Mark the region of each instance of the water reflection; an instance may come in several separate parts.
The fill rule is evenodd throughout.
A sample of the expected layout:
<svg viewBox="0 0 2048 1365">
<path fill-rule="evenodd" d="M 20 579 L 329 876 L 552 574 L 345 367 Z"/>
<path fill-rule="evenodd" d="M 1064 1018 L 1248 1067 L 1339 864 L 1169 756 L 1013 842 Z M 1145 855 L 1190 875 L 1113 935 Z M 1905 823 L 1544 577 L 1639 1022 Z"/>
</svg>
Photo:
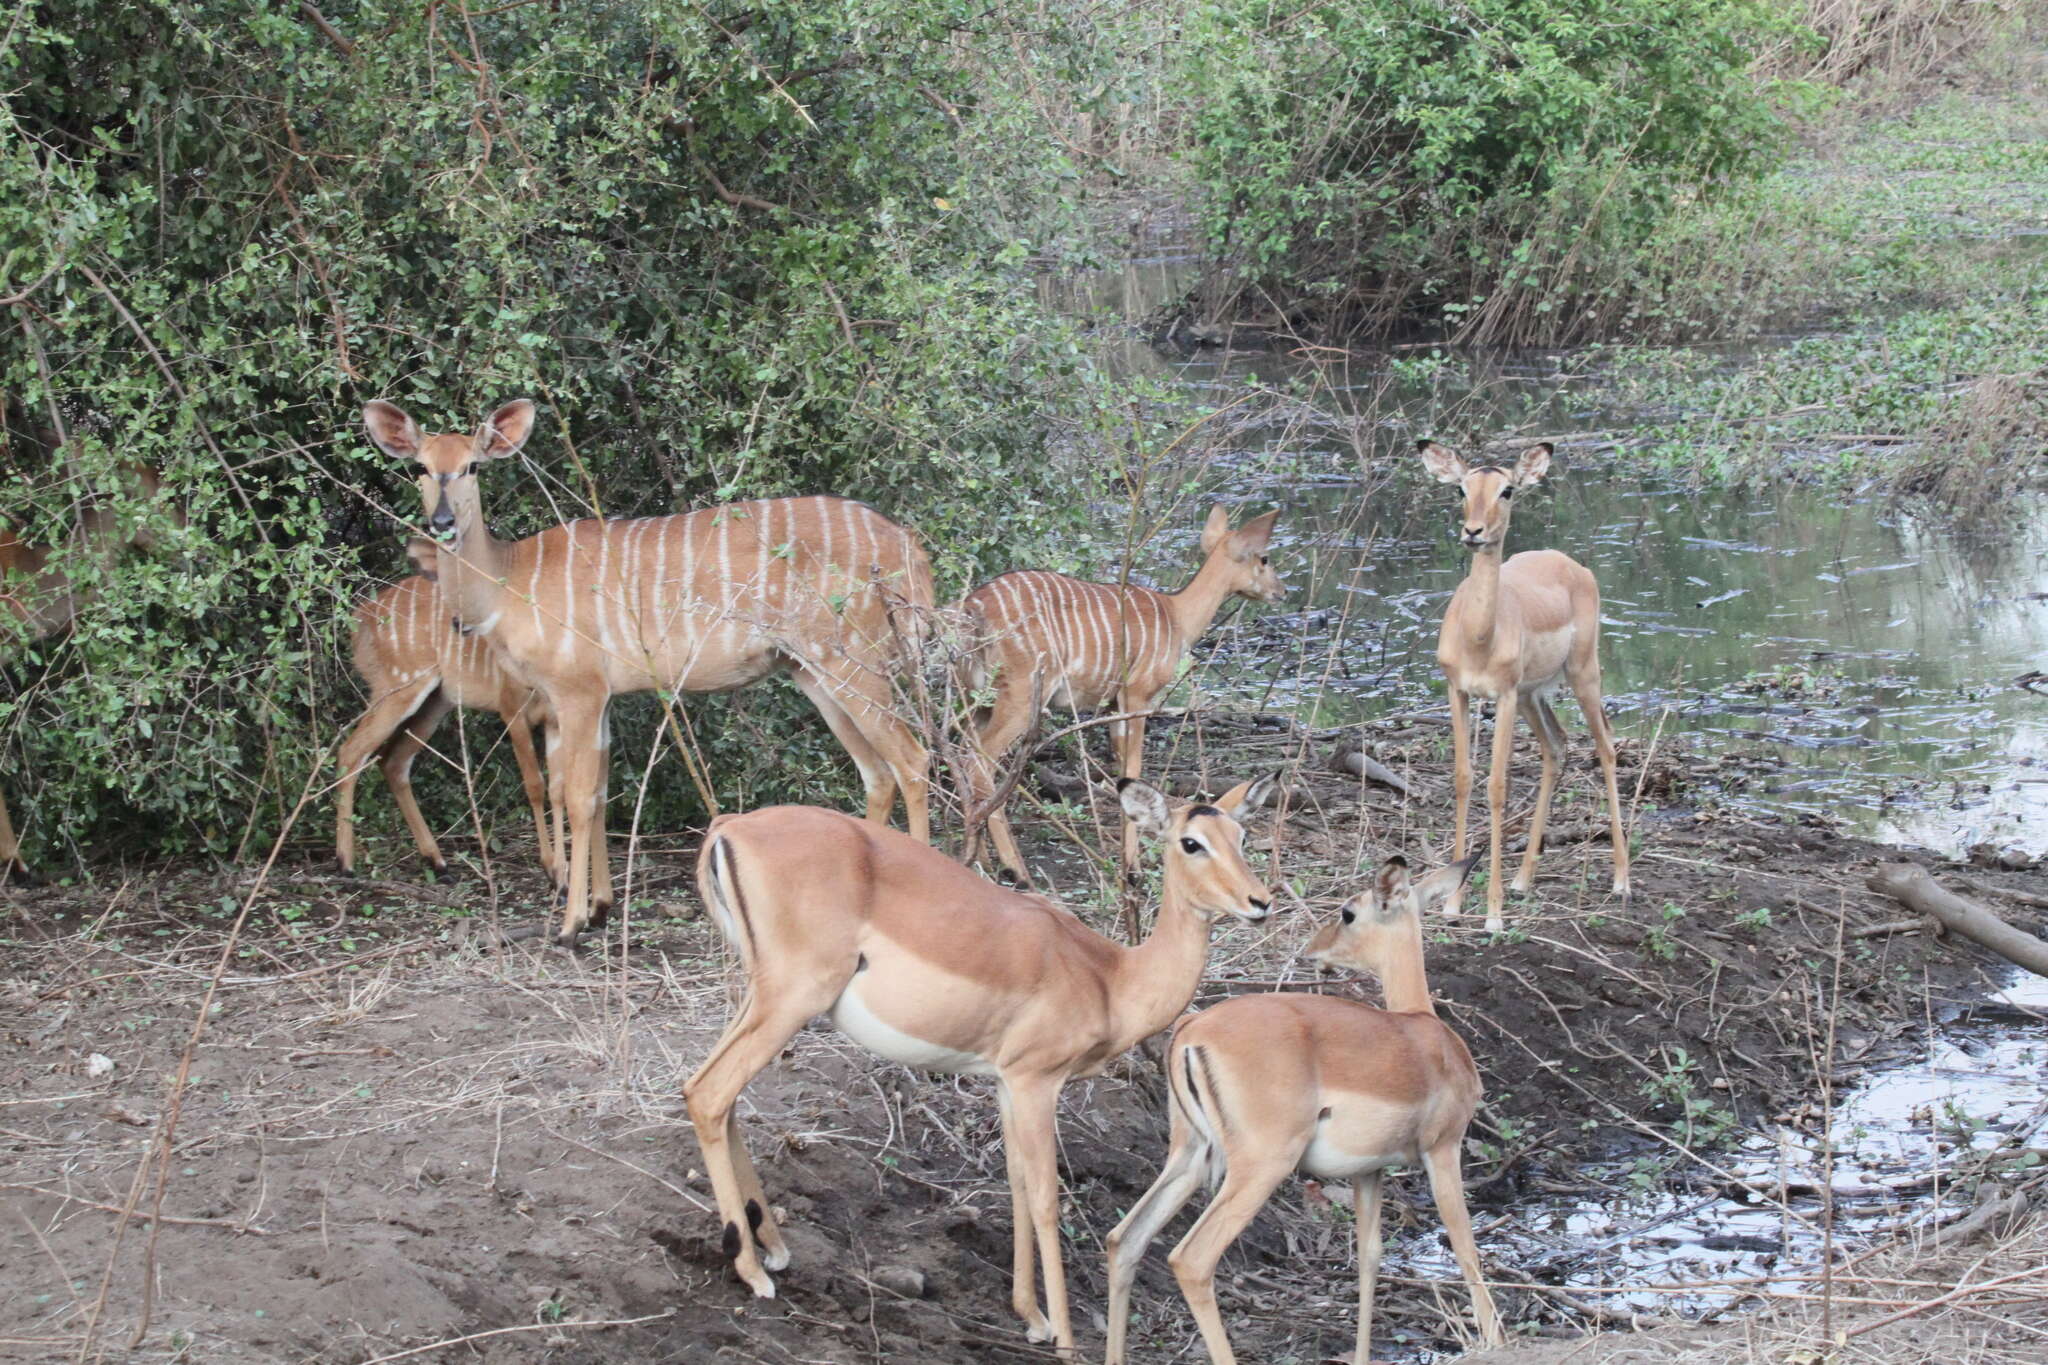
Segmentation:
<svg viewBox="0 0 2048 1365">
<path fill-rule="evenodd" d="M 1619 731 L 1647 736 L 1660 725 L 1777 770 L 1733 799 L 1784 811 L 1829 813 L 1874 837 L 1954 852 L 1985 839 L 2048 852 L 2048 704 L 2010 681 L 2048 660 L 2048 502 L 2026 500 L 1992 529 L 1962 532 L 1884 503 L 1785 484 L 1757 490 L 1698 488 L 1689 469 L 1656 476 L 1620 472 L 1609 453 L 1643 414 L 1608 410 L 1566 352 L 1371 352 L 1331 358 L 1152 344 L 1136 325 L 1190 284 L 1185 262 L 1163 257 L 1048 289 L 1055 302 L 1105 318 L 1100 347 L 1116 373 L 1164 385 L 1191 409 L 1237 404 L 1192 455 L 1236 497 L 1284 504 L 1294 612 L 1228 624 L 1195 677 L 1200 688 L 1291 708 L 1315 724 L 1336 724 L 1428 704 L 1442 694 L 1433 654 L 1437 621 L 1468 560 L 1450 538 L 1452 491 L 1424 481 L 1409 450 L 1420 434 L 1472 442 L 1560 439 L 1559 460 L 1539 494 L 1517 502 L 1509 550 L 1559 547 L 1590 565 L 1604 586 L 1606 688 Z M 1140 570 L 1177 585 L 1192 559 L 1194 516 L 1145 548 Z"/>
</svg>

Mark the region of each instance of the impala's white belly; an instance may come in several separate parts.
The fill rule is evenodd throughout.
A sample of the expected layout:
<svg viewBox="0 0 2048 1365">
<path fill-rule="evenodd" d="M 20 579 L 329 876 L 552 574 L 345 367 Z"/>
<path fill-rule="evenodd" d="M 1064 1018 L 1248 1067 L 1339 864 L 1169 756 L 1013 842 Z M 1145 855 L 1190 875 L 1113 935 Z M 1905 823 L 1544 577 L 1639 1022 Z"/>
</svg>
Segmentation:
<svg viewBox="0 0 2048 1365">
<path fill-rule="evenodd" d="M 860 997 L 858 974 L 830 1009 L 829 1016 L 838 1030 L 877 1056 L 921 1070 L 978 1075 L 995 1075 L 995 1068 L 983 1057 L 920 1039 L 899 1030 L 880 1018 Z"/>
<path fill-rule="evenodd" d="M 1420 1163 L 1414 1137 L 1414 1107 L 1353 1096 L 1332 1105 L 1330 1116 L 1320 1120 L 1299 1162 L 1299 1170 L 1322 1180 L 1345 1180 L 1392 1165 L 1415 1165 Z"/>
</svg>

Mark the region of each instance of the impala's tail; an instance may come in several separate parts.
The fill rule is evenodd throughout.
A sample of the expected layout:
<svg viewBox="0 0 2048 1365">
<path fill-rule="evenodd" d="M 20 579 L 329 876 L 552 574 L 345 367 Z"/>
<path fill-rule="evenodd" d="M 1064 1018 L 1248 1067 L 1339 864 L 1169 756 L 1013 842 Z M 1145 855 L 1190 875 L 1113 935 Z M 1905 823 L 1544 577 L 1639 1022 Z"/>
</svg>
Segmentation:
<svg viewBox="0 0 2048 1365">
<path fill-rule="evenodd" d="M 1202 1167 L 1205 1181 L 1211 1189 L 1219 1185 L 1225 1173 L 1226 1156 L 1220 1133 L 1225 1125 L 1208 1051 L 1196 1043 L 1183 1043 L 1177 1036 L 1169 1049 L 1167 1077 L 1176 1115 L 1188 1125 L 1190 1145 Z"/>
<path fill-rule="evenodd" d="M 720 827 L 733 817 L 722 816 L 712 822 L 697 861 L 697 873 L 700 893 L 708 912 L 723 935 L 740 955 L 747 970 L 752 972 L 756 954 L 754 931 L 732 841 Z"/>
</svg>

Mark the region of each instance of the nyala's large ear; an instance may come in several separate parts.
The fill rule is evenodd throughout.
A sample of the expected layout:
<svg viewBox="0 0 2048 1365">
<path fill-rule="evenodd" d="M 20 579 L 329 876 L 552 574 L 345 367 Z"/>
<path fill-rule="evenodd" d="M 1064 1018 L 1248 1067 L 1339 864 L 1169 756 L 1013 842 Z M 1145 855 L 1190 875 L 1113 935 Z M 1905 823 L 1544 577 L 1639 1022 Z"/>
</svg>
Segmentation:
<svg viewBox="0 0 2048 1365">
<path fill-rule="evenodd" d="M 1418 913 L 1425 913 L 1440 905 L 1464 886 L 1479 859 L 1476 853 L 1466 858 L 1438 869 L 1414 881 L 1412 891 Z"/>
<path fill-rule="evenodd" d="M 1276 509 L 1251 520 L 1234 532 L 1231 537 L 1233 556 L 1241 561 L 1249 560 L 1267 552 L 1275 525 L 1280 512 Z"/>
<path fill-rule="evenodd" d="M 1518 488 L 1531 486 L 1542 479 L 1549 468 L 1554 447 L 1550 442 L 1544 442 L 1531 447 L 1521 455 L 1514 470 L 1513 481 Z"/>
<path fill-rule="evenodd" d="M 1212 507 L 1205 523 L 1201 539 L 1201 549 L 1205 556 L 1213 553 L 1230 531 L 1229 515 L 1225 507 L 1219 504 Z"/>
<path fill-rule="evenodd" d="M 1139 779 L 1123 778 L 1118 781 L 1119 798 L 1126 816 L 1134 822 L 1140 833 L 1149 838 L 1157 839 L 1166 834 L 1170 821 L 1170 807 L 1167 797 L 1157 788 Z"/>
<path fill-rule="evenodd" d="M 1426 439 L 1418 441 L 1417 449 L 1428 471 L 1441 483 L 1461 484 L 1468 471 L 1465 463 L 1457 454 L 1441 444 Z"/>
<path fill-rule="evenodd" d="M 409 460 L 418 458 L 423 440 L 419 427 L 409 415 L 395 404 L 382 400 L 373 400 L 363 408 L 363 419 L 371 440 L 383 452 L 395 458 Z"/>
<path fill-rule="evenodd" d="M 1282 769 L 1272 773 L 1237 785 L 1223 794 L 1216 803 L 1217 808 L 1234 820 L 1241 821 L 1246 814 L 1264 806 L 1271 791 L 1282 775 Z"/>
<path fill-rule="evenodd" d="M 406 555 L 416 572 L 430 582 L 438 582 L 438 548 L 433 542 L 421 537 L 413 537 L 407 541 Z"/>
<path fill-rule="evenodd" d="M 518 399 L 504 404 L 492 413 L 477 430 L 473 443 L 473 456 L 483 460 L 503 458 L 517 453 L 530 437 L 536 421 L 536 407 L 530 400 Z"/>
</svg>

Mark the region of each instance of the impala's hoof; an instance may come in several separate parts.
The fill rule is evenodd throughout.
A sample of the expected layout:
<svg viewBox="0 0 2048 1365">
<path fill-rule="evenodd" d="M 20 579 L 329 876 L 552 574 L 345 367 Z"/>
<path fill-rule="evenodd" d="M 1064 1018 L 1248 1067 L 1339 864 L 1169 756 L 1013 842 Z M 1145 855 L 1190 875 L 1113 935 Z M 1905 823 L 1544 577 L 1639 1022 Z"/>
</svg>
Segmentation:
<svg viewBox="0 0 2048 1365">
<path fill-rule="evenodd" d="M 585 925 L 586 929 L 595 930 L 603 927 L 610 921 L 614 907 L 611 902 L 596 902 L 593 906 L 590 916 Z"/>
<path fill-rule="evenodd" d="M 24 862 L 17 859 L 8 863 L 0 874 L 0 881 L 7 881 L 26 887 L 40 887 L 46 885 L 45 879 L 34 871 Z"/>
<path fill-rule="evenodd" d="M 778 1246 L 771 1248 L 764 1248 L 761 1259 L 765 1268 L 770 1271 L 779 1272 L 787 1268 L 791 1261 L 791 1254 L 787 1246 Z"/>
<path fill-rule="evenodd" d="M 337 875 L 346 878 L 355 878 L 357 874 L 351 862 L 344 861 L 337 857 L 336 864 Z"/>
<path fill-rule="evenodd" d="M 1054 1333 L 1048 1320 L 1041 1314 L 1033 1320 L 1027 1319 L 1027 1341 L 1036 1344 L 1052 1340 Z"/>
</svg>

